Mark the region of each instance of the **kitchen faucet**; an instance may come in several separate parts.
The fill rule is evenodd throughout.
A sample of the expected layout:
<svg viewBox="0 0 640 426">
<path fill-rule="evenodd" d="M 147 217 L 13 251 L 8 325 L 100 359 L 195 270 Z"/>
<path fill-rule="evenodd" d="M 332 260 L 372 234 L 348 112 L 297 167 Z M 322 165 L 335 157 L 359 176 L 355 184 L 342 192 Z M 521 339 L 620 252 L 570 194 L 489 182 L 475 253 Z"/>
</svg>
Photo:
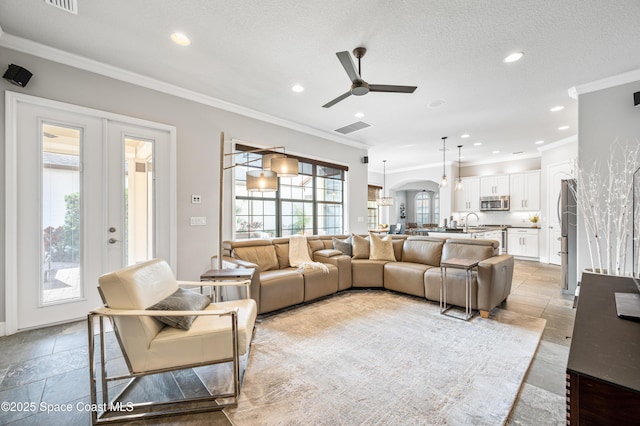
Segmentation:
<svg viewBox="0 0 640 426">
<path fill-rule="evenodd" d="M 470 215 L 474 215 L 479 223 L 479 216 L 474 212 L 469 212 L 465 217 L 465 233 L 468 232 L 468 218 Z"/>
</svg>

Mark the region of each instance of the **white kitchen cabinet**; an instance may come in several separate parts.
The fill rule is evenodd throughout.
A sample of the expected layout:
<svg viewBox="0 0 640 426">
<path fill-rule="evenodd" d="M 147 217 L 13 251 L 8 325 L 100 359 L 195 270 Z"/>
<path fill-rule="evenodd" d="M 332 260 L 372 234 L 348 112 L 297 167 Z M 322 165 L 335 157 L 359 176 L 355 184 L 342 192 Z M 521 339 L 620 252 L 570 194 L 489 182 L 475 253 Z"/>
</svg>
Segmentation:
<svg viewBox="0 0 640 426">
<path fill-rule="evenodd" d="M 455 192 L 455 211 L 460 212 L 475 212 L 479 211 L 480 183 L 480 178 L 476 177 L 461 178 L 463 186 L 462 191 Z"/>
<path fill-rule="evenodd" d="M 494 176 L 485 176 L 480 178 L 480 186 L 481 184 L 480 196 L 508 196 L 510 193 L 509 185 L 510 187 L 510 180 L 509 175 L 498 175 Z"/>
<path fill-rule="evenodd" d="M 539 245 L 538 240 L 539 229 L 535 228 L 530 229 L 526 228 L 509 228 L 507 231 L 507 252 L 511 255 L 520 257 L 539 258 L 538 249 Z"/>
<path fill-rule="evenodd" d="M 474 236 L 475 239 L 482 239 L 493 240 L 498 241 L 499 245 L 498 250 L 499 248 L 499 253 L 503 254 L 502 239 L 502 230 L 487 230 L 487 231 L 475 233 Z"/>
<path fill-rule="evenodd" d="M 523 172 L 510 175 L 510 211 L 540 211 L 540 171 Z"/>
</svg>

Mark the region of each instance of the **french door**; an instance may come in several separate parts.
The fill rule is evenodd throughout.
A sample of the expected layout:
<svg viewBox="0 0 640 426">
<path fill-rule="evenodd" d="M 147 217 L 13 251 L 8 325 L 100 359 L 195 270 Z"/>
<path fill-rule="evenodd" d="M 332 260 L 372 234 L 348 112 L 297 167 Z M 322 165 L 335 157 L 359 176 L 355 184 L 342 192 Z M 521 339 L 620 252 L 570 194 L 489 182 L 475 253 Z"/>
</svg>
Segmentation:
<svg viewBox="0 0 640 426">
<path fill-rule="evenodd" d="M 7 93 L 7 135 L 7 157 L 6 274 L 7 306 L 6 333 L 82 318 L 93 308 L 102 304 L 97 289 L 97 279 L 103 273 L 156 257 L 162 257 L 173 263 L 175 256 L 175 183 L 173 154 L 175 133 L 171 127 L 23 95 Z"/>
</svg>

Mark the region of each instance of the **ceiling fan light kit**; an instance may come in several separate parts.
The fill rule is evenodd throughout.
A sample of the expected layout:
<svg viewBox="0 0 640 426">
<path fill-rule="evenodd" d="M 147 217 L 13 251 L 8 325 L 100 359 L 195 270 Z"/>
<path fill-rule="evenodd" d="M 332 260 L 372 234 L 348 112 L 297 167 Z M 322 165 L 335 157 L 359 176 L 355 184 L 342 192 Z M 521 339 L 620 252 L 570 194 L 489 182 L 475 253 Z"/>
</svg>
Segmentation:
<svg viewBox="0 0 640 426">
<path fill-rule="evenodd" d="M 370 84 L 363 80 L 361 76 L 361 60 L 368 50 L 364 47 L 358 47 L 353 50 L 353 54 L 358 60 L 358 66 L 357 70 L 349 52 L 345 51 L 335 53 L 352 83 L 350 90 L 341 95 L 324 105 L 323 108 L 328 108 L 352 95 L 361 96 L 371 92 L 404 93 L 412 93 L 416 90 L 417 86 L 406 86 L 390 85 Z"/>
</svg>

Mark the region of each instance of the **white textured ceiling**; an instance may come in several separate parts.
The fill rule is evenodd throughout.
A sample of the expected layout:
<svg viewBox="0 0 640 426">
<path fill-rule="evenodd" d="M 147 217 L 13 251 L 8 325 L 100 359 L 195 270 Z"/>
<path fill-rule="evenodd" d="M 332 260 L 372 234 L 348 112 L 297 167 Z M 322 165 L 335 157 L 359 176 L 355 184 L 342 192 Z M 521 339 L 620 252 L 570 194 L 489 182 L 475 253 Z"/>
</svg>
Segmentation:
<svg viewBox="0 0 640 426">
<path fill-rule="evenodd" d="M 398 0 L 394 1 L 292 0 L 78 0 L 78 16 L 52 8 L 42 0 L 1 0 L 0 5 L 0 26 L 5 33 L 47 45 L 328 133 L 356 121 L 355 112 L 365 113 L 362 120 L 374 126 L 347 136 L 351 140 L 369 146 L 370 168 L 381 171 L 384 158 L 389 172 L 442 161 L 441 136 L 448 136 L 447 160 L 457 160 L 457 145 L 462 144 L 463 164 L 500 158 L 513 159 L 537 154 L 536 141 L 555 142 L 576 134 L 578 103 L 567 95 L 568 88 L 640 68 L 640 0 L 485 0 Z M 370 83 L 419 86 L 414 94 L 370 93 L 361 97 L 352 96 L 328 110 L 320 106 L 348 90 L 350 82 L 334 53 L 361 46 L 369 49 L 362 63 L 362 77 Z M 171 43 L 169 35 L 177 29 L 190 35 L 192 45 L 184 48 Z M 504 56 L 515 51 L 525 51 L 524 59 L 512 64 L 502 63 Z M 305 86 L 303 94 L 290 91 L 294 83 Z M 566 108 L 553 114 L 548 109 L 559 104 Z M 438 109 L 428 107 L 435 100 L 445 101 Z M 569 130 L 557 130 L 560 125 L 569 125 Z M 472 137 L 460 139 L 464 132 Z"/>
</svg>

